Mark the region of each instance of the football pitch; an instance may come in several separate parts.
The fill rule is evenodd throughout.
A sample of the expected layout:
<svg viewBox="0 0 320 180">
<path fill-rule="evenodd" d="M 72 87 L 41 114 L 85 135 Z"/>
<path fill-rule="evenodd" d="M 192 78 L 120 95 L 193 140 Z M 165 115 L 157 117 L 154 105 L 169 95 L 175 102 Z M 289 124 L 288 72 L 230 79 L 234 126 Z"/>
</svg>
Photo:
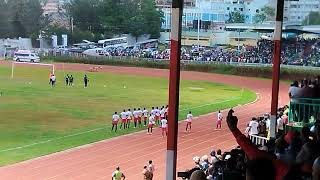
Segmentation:
<svg viewBox="0 0 320 180">
<path fill-rule="evenodd" d="M 56 71 L 57 81 L 56 87 L 52 88 L 49 84 L 48 76 L 49 72 L 48 68 L 40 67 L 16 67 L 13 80 L 11 77 L 11 66 L 0 66 L 0 162 L 0 166 L 2 166 L 56 152 L 82 145 L 138 131 L 145 128 L 120 130 L 116 133 L 111 131 L 111 117 L 115 111 L 120 113 L 123 109 L 146 108 L 150 111 L 151 107 L 167 105 L 168 99 L 168 80 L 164 78 L 115 74 L 100 72 L 93 73 L 77 71 Z M 196 116 L 254 101 L 256 97 L 255 93 L 248 90 L 217 83 L 198 81 L 182 80 L 180 90 L 180 101 L 179 120 L 184 119 L 188 111 L 192 111 L 193 115 Z M 74 86 L 66 86 L 64 80 L 65 74 L 74 75 Z M 83 88 L 83 77 L 86 73 L 89 78 L 89 88 Z"/>
</svg>

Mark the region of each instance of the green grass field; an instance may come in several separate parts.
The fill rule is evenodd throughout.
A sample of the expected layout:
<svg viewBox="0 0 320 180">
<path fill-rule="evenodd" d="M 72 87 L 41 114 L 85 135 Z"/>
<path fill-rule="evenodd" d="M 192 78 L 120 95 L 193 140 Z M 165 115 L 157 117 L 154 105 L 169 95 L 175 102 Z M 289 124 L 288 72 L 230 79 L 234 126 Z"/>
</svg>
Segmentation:
<svg viewBox="0 0 320 180">
<path fill-rule="evenodd" d="M 0 99 L 0 166 L 10 164 L 93 142 L 141 130 L 141 129 L 120 130 L 116 133 L 110 131 L 111 117 L 114 112 L 129 108 L 140 107 L 162 106 L 167 104 L 168 81 L 163 78 L 124 75 L 104 73 L 87 73 L 90 79 L 89 88 L 83 88 L 82 79 L 85 72 L 56 72 L 58 80 L 56 88 L 51 88 L 48 83 L 48 68 L 16 67 L 14 79 L 10 79 L 11 67 L 0 66 L 0 91 L 2 95 Z M 255 93 L 226 85 L 201 81 L 181 81 L 180 114 L 179 119 L 183 119 L 190 109 L 195 116 L 253 101 L 256 97 Z M 63 79 L 64 73 L 74 74 L 75 80 L 75 87 L 65 87 Z"/>
</svg>

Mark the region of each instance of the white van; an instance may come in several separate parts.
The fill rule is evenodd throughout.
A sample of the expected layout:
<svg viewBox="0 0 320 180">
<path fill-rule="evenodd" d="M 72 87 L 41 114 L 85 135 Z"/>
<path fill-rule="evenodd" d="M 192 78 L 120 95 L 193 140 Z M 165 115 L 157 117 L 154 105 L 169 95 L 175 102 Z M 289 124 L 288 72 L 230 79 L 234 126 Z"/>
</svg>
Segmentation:
<svg viewBox="0 0 320 180">
<path fill-rule="evenodd" d="M 14 60 L 18 62 L 32 62 L 36 63 L 40 62 L 40 58 L 39 57 L 36 53 L 32 53 L 31 51 L 23 50 L 18 50 L 18 51 L 14 53 Z"/>
</svg>

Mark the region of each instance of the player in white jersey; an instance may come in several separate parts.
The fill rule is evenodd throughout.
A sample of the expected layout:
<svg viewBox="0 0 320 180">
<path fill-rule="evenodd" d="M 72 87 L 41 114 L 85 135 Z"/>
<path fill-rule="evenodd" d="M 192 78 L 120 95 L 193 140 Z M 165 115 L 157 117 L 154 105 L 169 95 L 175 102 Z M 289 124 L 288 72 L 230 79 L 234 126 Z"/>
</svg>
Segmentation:
<svg viewBox="0 0 320 180">
<path fill-rule="evenodd" d="M 134 127 L 135 129 L 137 127 L 138 117 L 139 116 L 138 111 L 137 112 L 135 107 L 133 110 Z"/>
<path fill-rule="evenodd" d="M 168 116 L 168 111 L 169 109 L 168 104 L 165 109 L 165 116 Z"/>
<path fill-rule="evenodd" d="M 148 109 L 147 111 L 145 107 L 142 112 L 144 121 L 144 126 L 146 126 L 146 124 L 148 117 Z"/>
<path fill-rule="evenodd" d="M 216 129 L 221 129 L 221 126 L 223 118 L 223 114 L 219 111 L 218 110 L 217 121 Z"/>
<path fill-rule="evenodd" d="M 139 127 L 142 127 L 141 121 L 142 119 L 142 112 L 140 108 L 139 107 L 137 113 L 138 111 L 138 119 Z"/>
<path fill-rule="evenodd" d="M 127 128 L 130 128 L 130 126 L 132 118 L 132 113 L 129 108 L 127 112 L 126 111 L 127 120 L 127 124 L 126 122 Z"/>
<path fill-rule="evenodd" d="M 122 114 L 120 114 L 122 122 L 121 121 L 120 129 L 121 129 L 123 125 L 124 129 L 126 129 L 127 119 L 127 114 L 125 110 L 122 110 L 124 111 L 120 113 Z"/>
<path fill-rule="evenodd" d="M 148 125 L 148 134 L 152 134 L 153 126 L 155 124 L 154 117 L 153 115 L 150 115 Z"/>
<path fill-rule="evenodd" d="M 117 113 L 116 111 L 112 117 L 112 127 L 111 131 L 113 131 L 114 128 L 116 133 L 117 130 L 118 122 L 120 118 L 118 114 Z"/>
<path fill-rule="evenodd" d="M 155 109 L 155 120 L 158 124 L 159 125 L 160 125 L 160 111 L 157 106 Z M 159 127 L 160 127 L 161 126 L 159 126 Z"/>
<path fill-rule="evenodd" d="M 188 126 L 191 132 L 191 127 L 193 116 L 190 110 L 189 113 L 188 112 L 186 119 L 187 117 L 186 121 L 187 123 L 186 128 L 186 132 L 188 132 Z"/>
<path fill-rule="evenodd" d="M 167 118 L 166 120 L 165 118 L 161 120 L 161 123 L 162 135 L 164 138 L 164 133 L 167 137 Z"/>
<path fill-rule="evenodd" d="M 162 107 L 159 113 L 160 113 L 160 118 L 163 119 L 165 118 L 165 109 L 163 105 Z"/>
</svg>

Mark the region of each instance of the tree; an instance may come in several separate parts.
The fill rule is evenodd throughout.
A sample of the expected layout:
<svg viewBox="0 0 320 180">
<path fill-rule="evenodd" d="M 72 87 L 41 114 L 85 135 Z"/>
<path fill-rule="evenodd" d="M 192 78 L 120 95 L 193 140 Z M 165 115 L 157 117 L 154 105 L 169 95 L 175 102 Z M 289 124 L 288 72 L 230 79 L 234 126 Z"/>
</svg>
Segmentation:
<svg viewBox="0 0 320 180">
<path fill-rule="evenodd" d="M 0 0 L 0 27 L 0 36 L 3 37 L 17 38 L 18 37 L 29 37 L 39 32 L 39 30 L 43 27 L 43 23 L 42 23 L 45 18 L 43 16 L 43 12 L 41 4 L 39 0 L 9 0 L 11 1 L 4 0 Z"/>
<path fill-rule="evenodd" d="M 227 23 L 244 23 L 245 21 L 245 16 L 241 13 L 238 11 L 232 11 L 234 12 L 230 12 L 229 15 L 229 20 L 228 18 Z"/>
<path fill-rule="evenodd" d="M 144 20 L 146 25 L 146 33 L 151 35 L 151 38 L 158 38 L 160 37 L 161 25 L 163 21 L 164 17 L 164 15 L 162 11 L 156 9 L 156 5 L 154 0 L 142 0 L 142 12 L 144 16 Z"/>
<path fill-rule="evenodd" d="M 70 0 L 70 1 L 66 6 L 67 12 L 69 16 L 73 18 L 74 25 L 80 30 L 84 31 L 99 32 L 103 32 L 102 24 L 101 22 L 101 18 L 103 14 L 102 1 L 100 0 Z"/>
<path fill-rule="evenodd" d="M 261 23 L 267 21 L 274 21 L 275 17 L 275 9 L 272 7 L 265 5 L 267 6 L 265 6 L 257 13 L 256 14 L 254 17 L 254 22 L 257 23 Z"/>
<path fill-rule="evenodd" d="M 111 37 L 115 35 L 130 34 L 136 38 L 144 34 L 150 34 L 152 38 L 156 38 L 160 36 L 161 24 L 163 19 L 163 15 L 161 11 L 157 10 L 154 0 L 71 0 L 67 6 L 67 10 L 69 17 L 73 17 L 74 24 L 76 28 L 80 31 L 89 31 L 94 34 L 94 37 Z"/>
<path fill-rule="evenodd" d="M 304 20 L 302 24 L 305 25 L 320 25 L 320 12 L 310 12 L 309 14 Z"/>
</svg>

